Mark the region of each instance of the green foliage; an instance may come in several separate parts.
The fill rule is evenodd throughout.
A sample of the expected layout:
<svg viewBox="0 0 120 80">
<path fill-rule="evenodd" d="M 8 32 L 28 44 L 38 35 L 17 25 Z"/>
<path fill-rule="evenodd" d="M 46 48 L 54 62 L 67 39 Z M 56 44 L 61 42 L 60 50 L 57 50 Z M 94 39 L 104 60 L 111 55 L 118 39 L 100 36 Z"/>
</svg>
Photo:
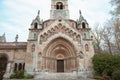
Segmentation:
<svg viewBox="0 0 120 80">
<path fill-rule="evenodd" d="M 24 71 L 18 71 L 16 72 L 12 74 L 11 74 L 10 78 L 12 78 L 23 79 L 24 77 Z"/>
<path fill-rule="evenodd" d="M 116 70 L 112 73 L 112 79 L 115 80 L 120 80 L 120 69 Z"/>
<path fill-rule="evenodd" d="M 29 74 L 26 74 L 24 77 L 24 79 L 30 79 L 34 78 L 34 76 Z"/>
<path fill-rule="evenodd" d="M 106 76 L 94 75 L 94 79 L 99 80 L 110 80 L 112 79 L 108 76 Z"/>
<path fill-rule="evenodd" d="M 16 78 L 17 77 L 16 73 L 14 73 L 10 75 L 10 79 Z"/>
<path fill-rule="evenodd" d="M 24 74 L 24 71 L 18 71 L 10 75 L 10 79 L 31 79 L 35 76 L 28 74 Z"/>
<path fill-rule="evenodd" d="M 120 56 L 107 54 L 98 54 L 94 56 L 93 59 L 93 66 L 95 73 L 96 74 L 102 76 L 110 76 L 111 77 L 114 70 L 120 68 Z"/>
</svg>

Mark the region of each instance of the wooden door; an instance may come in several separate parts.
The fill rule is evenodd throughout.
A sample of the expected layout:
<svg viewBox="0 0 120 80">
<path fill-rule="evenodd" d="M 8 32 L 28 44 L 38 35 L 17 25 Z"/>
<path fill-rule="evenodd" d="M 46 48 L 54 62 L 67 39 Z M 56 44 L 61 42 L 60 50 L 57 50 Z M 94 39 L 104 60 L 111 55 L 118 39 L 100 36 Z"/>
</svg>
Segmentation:
<svg viewBox="0 0 120 80">
<path fill-rule="evenodd" d="M 57 72 L 64 72 L 64 60 L 57 60 Z"/>
</svg>

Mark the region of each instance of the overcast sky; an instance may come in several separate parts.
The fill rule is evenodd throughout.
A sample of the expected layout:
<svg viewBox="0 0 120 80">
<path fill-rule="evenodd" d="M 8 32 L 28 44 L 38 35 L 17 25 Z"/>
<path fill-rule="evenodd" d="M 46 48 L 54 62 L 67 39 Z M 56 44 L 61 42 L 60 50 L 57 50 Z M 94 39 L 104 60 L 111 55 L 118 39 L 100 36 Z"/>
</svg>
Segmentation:
<svg viewBox="0 0 120 80">
<path fill-rule="evenodd" d="M 28 30 L 32 21 L 36 16 L 37 15 L 37 11 L 40 10 L 40 18 L 44 20 L 50 19 L 49 18 L 50 16 L 51 0 L 0 0 L 0 34 L 1 36 L 4 32 L 6 33 L 7 41 L 11 41 L 11 42 L 15 41 L 15 37 L 17 33 L 19 36 L 18 42 L 19 41 L 27 41 L 28 35 L 29 30 Z M 81 10 L 84 17 L 88 22 L 91 28 L 93 27 L 95 23 L 99 23 L 102 24 L 107 20 L 111 18 L 111 15 L 109 13 L 111 9 L 110 0 L 69 0 L 68 2 L 70 13 L 70 18 L 74 20 L 75 20 L 79 18 L 79 10 Z"/>
</svg>

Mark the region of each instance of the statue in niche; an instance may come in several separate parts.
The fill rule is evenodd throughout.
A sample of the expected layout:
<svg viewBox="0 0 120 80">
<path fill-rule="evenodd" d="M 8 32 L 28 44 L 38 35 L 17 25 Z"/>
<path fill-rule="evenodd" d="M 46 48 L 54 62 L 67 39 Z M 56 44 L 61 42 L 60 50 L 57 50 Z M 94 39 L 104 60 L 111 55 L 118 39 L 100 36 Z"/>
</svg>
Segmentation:
<svg viewBox="0 0 120 80">
<path fill-rule="evenodd" d="M 87 43 L 85 46 L 85 50 L 88 51 L 89 51 L 89 48 Z"/>
</svg>

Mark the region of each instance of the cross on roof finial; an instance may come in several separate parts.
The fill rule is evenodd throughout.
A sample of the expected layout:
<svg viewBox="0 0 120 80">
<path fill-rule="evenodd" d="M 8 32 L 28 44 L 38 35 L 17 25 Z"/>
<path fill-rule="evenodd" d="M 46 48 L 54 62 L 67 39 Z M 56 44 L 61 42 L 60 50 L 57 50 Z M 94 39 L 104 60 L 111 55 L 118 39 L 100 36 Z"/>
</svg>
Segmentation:
<svg viewBox="0 0 120 80">
<path fill-rule="evenodd" d="M 38 10 L 38 16 L 40 14 L 40 10 Z"/>
</svg>

